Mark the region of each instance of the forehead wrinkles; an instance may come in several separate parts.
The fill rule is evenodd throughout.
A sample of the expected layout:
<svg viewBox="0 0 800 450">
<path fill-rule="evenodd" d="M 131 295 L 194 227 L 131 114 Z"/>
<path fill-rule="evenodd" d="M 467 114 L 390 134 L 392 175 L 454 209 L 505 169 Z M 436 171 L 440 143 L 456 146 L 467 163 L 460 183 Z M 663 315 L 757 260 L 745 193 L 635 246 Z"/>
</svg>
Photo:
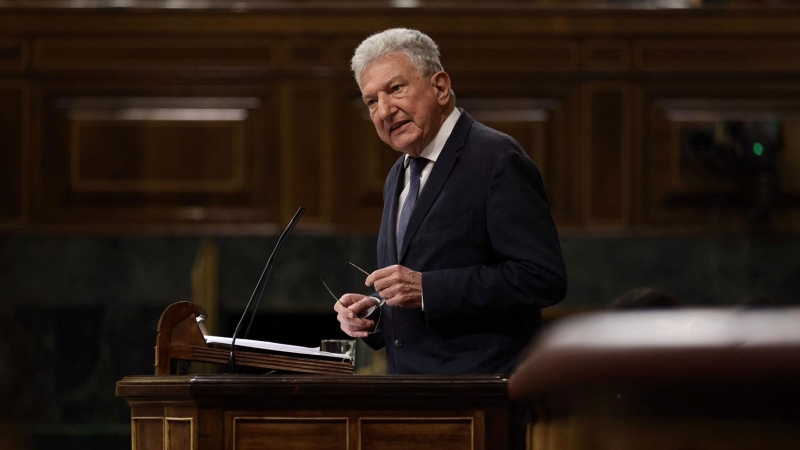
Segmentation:
<svg viewBox="0 0 800 450">
<path fill-rule="evenodd" d="M 361 77 L 361 84 L 362 92 L 366 92 L 367 88 L 376 89 L 384 88 L 399 79 L 408 83 L 422 77 L 422 75 L 405 54 L 395 52 L 377 60 L 365 68 Z M 391 77 L 388 81 L 384 82 L 380 80 L 387 77 Z M 376 83 L 383 83 L 376 86 L 370 86 Z M 371 83 L 364 84 L 365 79 Z"/>
</svg>

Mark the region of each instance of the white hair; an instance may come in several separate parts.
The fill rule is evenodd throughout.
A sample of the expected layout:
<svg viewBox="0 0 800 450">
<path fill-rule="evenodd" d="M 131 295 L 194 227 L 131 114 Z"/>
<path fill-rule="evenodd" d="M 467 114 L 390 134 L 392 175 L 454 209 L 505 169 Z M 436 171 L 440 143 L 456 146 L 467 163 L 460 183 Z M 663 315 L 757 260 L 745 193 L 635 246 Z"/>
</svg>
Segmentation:
<svg viewBox="0 0 800 450">
<path fill-rule="evenodd" d="M 357 47 L 351 60 L 351 68 L 359 87 L 363 72 L 372 64 L 380 59 L 397 52 L 404 54 L 422 76 L 428 76 L 443 70 L 440 60 L 440 53 L 437 45 L 429 36 L 417 30 L 402 28 L 393 28 L 372 35 L 367 38 Z"/>
</svg>

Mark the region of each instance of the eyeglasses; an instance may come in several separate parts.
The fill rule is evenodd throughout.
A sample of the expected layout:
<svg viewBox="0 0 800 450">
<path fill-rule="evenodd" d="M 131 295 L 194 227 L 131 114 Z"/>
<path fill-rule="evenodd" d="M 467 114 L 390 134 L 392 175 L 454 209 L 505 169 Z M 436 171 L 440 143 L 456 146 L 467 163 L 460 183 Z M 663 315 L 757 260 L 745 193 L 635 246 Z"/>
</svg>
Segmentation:
<svg viewBox="0 0 800 450">
<path fill-rule="evenodd" d="M 360 267 L 353 263 L 348 260 L 345 260 L 345 262 L 349 264 L 363 273 L 368 276 L 371 274 Z"/>
<path fill-rule="evenodd" d="M 378 331 L 382 314 L 382 307 L 385 302 L 383 299 L 378 299 L 378 303 L 370 307 L 357 316 L 362 319 L 374 320 L 376 324 L 371 334 Z M 321 277 L 320 280 L 325 288 L 334 299 L 343 306 L 347 307 L 332 291 Z M 370 273 L 348 260 L 344 260 L 350 265 L 368 276 L 370 275 Z M 377 309 L 377 320 L 374 316 Z"/>
</svg>

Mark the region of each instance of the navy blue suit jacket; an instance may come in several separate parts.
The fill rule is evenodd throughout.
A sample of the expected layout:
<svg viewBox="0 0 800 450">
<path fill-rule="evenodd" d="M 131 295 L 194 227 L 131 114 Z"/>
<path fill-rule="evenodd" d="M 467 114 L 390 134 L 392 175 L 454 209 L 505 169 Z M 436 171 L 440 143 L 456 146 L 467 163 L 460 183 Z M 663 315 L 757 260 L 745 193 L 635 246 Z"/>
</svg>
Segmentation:
<svg viewBox="0 0 800 450">
<path fill-rule="evenodd" d="M 511 373 L 524 347 L 541 324 L 541 308 L 557 303 L 566 296 L 566 272 L 559 241 L 539 170 L 514 139 L 475 121 L 463 111 L 434 166 L 419 197 L 406 232 L 400 255 L 396 251 L 396 222 L 399 194 L 403 187 L 404 171 L 402 156 L 391 169 L 384 187 L 384 209 L 377 247 L 379 268 L 399 264 L 422 273 L 424 310 L 383 305 L 380 333 L 369 337 L 366 342 L 376 349 L 386 345 L 389 372 L 402 374 L 425 373 Z"/>
</svg>

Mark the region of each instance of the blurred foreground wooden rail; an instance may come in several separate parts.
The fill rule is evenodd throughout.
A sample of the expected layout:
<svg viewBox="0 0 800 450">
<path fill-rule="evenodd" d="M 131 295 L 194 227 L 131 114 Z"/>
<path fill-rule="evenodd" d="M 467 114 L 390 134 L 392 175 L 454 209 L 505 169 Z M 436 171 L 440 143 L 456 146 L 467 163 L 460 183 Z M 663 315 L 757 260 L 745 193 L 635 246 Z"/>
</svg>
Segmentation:
<svg viewBox="0 0 800 450">
<path fill-rule="evenodd" d="M 730 310 L 693 310 L 589 315 L 571 320 L 567 318 L 543 336 L 509 380 L 510 398 L 529 404 L 535 415 L 528 439 L 534 450 L 603 450 L 650 449 L 659 450 L 704 449 L 744 450 L 749 449 L 782 450 L 800 447 L 800 309 L 758 311 Z"/>
</svg>

